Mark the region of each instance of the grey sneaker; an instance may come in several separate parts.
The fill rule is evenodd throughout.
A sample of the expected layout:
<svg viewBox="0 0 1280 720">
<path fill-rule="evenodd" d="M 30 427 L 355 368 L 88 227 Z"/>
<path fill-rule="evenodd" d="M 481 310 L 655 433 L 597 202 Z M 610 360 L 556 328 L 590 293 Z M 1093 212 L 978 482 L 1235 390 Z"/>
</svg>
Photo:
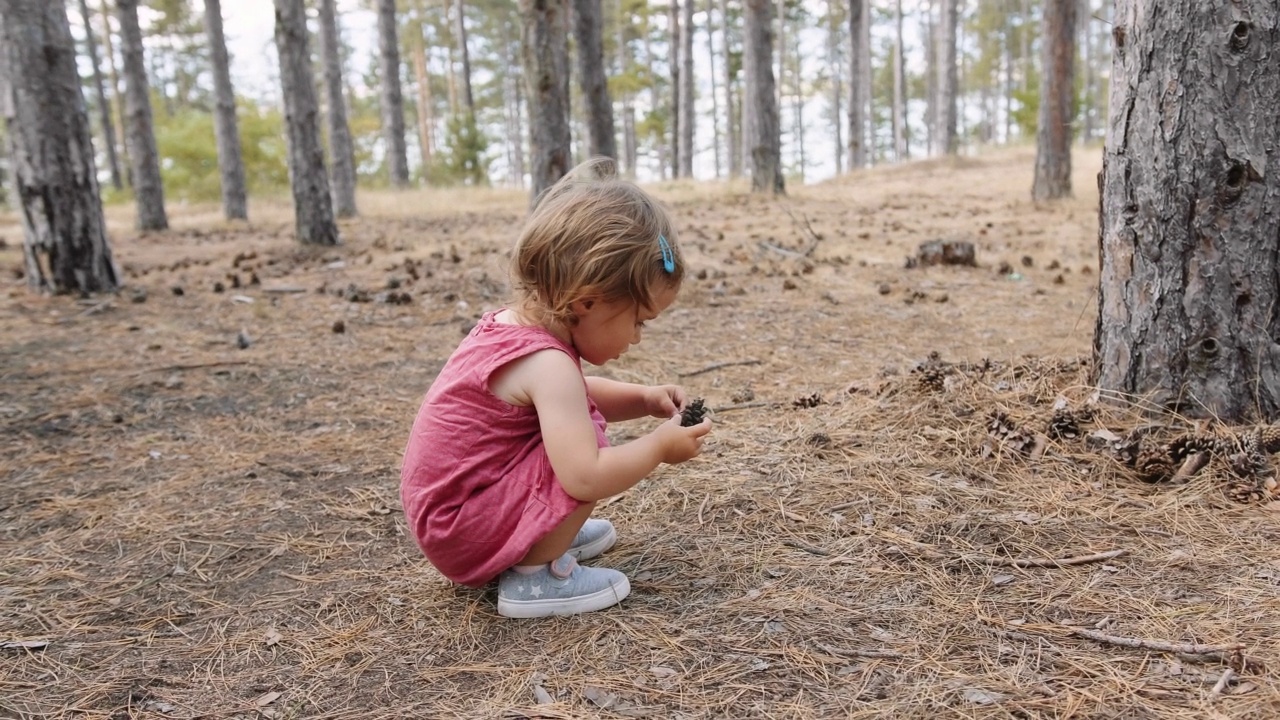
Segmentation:
<svg viewBox="0 0 1280 720">
<path fill-rule="evenodd" d="M 575 558 L 567 553 L 533 574 L 522 574 L 512 570 L 502 572 L 499 581 L 497 608 L 500 616 L 511 618 L 534 618 L 558 615 L 571 615 L 599 610 L 620 603 L 630 592 L 629 582 L 625 575 L 617 570 L 579 566 Z"/>
<path fill-rule="evenodd" d="M 589 518 L 585 523 L 576 536 L 567 553 L 582 561 L 593 558 L 612 548 L 617 540 L 617 534 L 613 525 L 608 520 Z"/>
</svg>

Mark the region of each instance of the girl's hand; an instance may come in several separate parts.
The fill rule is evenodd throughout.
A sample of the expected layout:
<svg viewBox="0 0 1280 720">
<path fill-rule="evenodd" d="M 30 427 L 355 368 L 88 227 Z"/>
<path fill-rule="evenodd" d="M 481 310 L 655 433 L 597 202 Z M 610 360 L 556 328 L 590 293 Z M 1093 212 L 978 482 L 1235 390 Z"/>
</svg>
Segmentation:
<svg viewBox="0 0 1280 720">
<path fill-rule="evenodd" d="M 660 386 L 649 386 L 644 389 L 645 410 L 651 417 L 668 418 L 683 409 L 687 401 L 687 397 L 683 388 L 673 385 L 664 385 Z"/>
<path fill-rule="evenodd" d="M 705 436 L 710 432 L 712 425 L 710 417 L 706 418 L 699 424 L 688 427 L 682 427 L 680 413 L 676 412 L 669 420 L 658 427 L 654 432 L 659 442 L 663 462 L 669 464 L 679 464 L 700 454 Z"/>
</svg>

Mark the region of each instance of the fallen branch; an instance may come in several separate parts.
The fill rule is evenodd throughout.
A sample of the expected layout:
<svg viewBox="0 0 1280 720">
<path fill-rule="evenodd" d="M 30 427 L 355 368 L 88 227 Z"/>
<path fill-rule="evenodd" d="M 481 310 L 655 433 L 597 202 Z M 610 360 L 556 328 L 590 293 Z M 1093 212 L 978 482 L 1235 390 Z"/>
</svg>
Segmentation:
<svg viewBox="0 0 1280 720">
<path fill-rule="evenodd" d="M 1209 699 L 1212 700 L 1221 694 L 1231 682 L 1235 678 L 1236 674 L 1234 670 L 1229 667 L 1224 669 L 1220 677 L 1209 694 Z"/>
<path fill-rule="evenodd" d="M 817 643 L 817 647 L 826 652 L 833 655 L 843 657 L 871 658 L 880 659 L 900 659 L 905 656 L 898 652 L 882 650 L 869 650 L 850 648 L 845 648 L 821 643 Z"/>
<path fill-rule="evenodd" d="M 1071 631 L 1076 635 L 1100 642 L 1119 646 L 1190 655 L 1205 655 L 1238 652 L 1245 648 L 1245 643 L 1236 643 L 1212 645 L 1189 643 L 1179 643 L 1157 640 L 1116 636 L 1085 628 L 1072 627 Z"/>
<path fill-rule="evenodd" d="M 691 377 L 699 375 L 728 367 L 736 366 L 757 365 L 763 361 L 756 359 L 745 359 L 747 360 L 721 362 L 712 364 L 696 370 L 679 374 L 678 377 L 682 378 Z"/>
<path fill-rule="evenodd" d="M 809 258 L 807 254 L 781 247 L 771 243 L 760 241 L 759 246 L 763 249 L 769 250 L 794 259 L 808 261 Z"/>
<path fill-rule="evenodd" d="M 798 541 L 789 539 L 785 539 L 780 542 L 784 545 L 818 556 L 828 557 L 833 554 L 826 550 Z"/>
<path fill-rule="evenodd" d="M 1118 549 L 1094 554 L 1062 558 L 1008 558 L 968 555 L 961 556 L 957 562 L 972 562 L 997 566 L 1008 567 L 1027 568 L 1031 567 L 1048 568 L 1066 567 L 1108 560 L 1128 553 L 1128 549 Z"/>
</svg>

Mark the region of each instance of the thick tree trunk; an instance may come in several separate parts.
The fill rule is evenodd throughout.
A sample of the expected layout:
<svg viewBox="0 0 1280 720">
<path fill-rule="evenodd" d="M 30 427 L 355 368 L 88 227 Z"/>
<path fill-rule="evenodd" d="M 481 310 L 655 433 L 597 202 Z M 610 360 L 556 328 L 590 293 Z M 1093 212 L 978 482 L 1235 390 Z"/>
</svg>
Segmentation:
<svg viewBox="0 0 1280 720">
<path fill-rule="evenodd" d="M 73 40 L 63 3 L 44 0 L 0 0 L 0 117 L 4 121 L 9 154 L 13 163 L 16 208 L 21 212 L 24 235 L 25 273 L 29 287 L 40 292 L 69 293 L 109 292 L 118 289 L 119 279 L 107 240 L 92 145 L 90 124 L 79 81 Z"/>
<path fill-rule="evenodd" d="M 84 28 L 87 49 L 92 68 L 97 103 L 112 184 L 115 189 L 119 190 L 123 189 L 123 182 L 117 153 L 114 124 L 112 118 L 111 108 L 106 95 L 103 76 L 97 51 L 97 46 L 93 30 L 92 15 L 86 0 L 78 0 Z"/>
<path fill-rule="evenodd" d="M 129 153 L 133 168 L 133 182 L 137 207 L 137 227 L 143 231 L 167 229 L 168 225 L 165 209 L 163 185 L 155 139 L 149 86 L 147 77 L 142 37 L 137 14 L 138 0 L 117 0 L 118 16 L 120 20 L 126 110 L 128 119 L 127 132 Z"/>
<path fill-rule="evenodd" d="M 1043 72 L 1037 134 L 1037 154 L 1032 197 L 1038 201 L 1057 199 L 1071 195 L 1071 150 L 1074 88 L 1076 21 L 1077 0 L 1046 0 L 1044 8 L 1044 30 L 1042 60 Z"/>
<path fill-rule="evenodd" d="M 381 79 L 381 109 L 386 149 L 386 157 L 390 180 L 393 186 L 400 188 L 407 187 L 410 183 L 407 156 L 403 102 L 400 72 L 400 60 L 395 0 L 377 0 L 377 21 Z"/>
<path fill-rule="evenodd" d="M 1209 416 L 1229 421 L 1280 419 L 1280 260 L 1276 250 L 1280 231 L 1280 173 L 1276 172 L 1280 142 L 1280 15 L 1273 0 L 1243 0 L 1234 3 L 1176 0 L 1158 5 L 1132 0 L 1119 0 L 1116 5 L 1109 130 L 1101 182 L 1099 310 L 1094 349 L 1096 382 L 1102 389 L 1139 400 L 1146 408 L 1166 408 L 1189 416 Z"/>
<path fill-rule="evenodd" d="M 745 39 L 746 57 L 743 64 L 749 67 L 748 81 L 751 86 L 749 94 L 754 103 L 750 154 L 753 191 L 783 194 L 785 187 L 781 163 L 779 113 L 775 93 L 772 61 L 773 31 L 772 19 L 773 9 L 772 0 L 745 0 Z"/>
<path fill-rule="evenodd" d="M 568 66 L 566 28 L 568 0 L 518 0 L 523 23 L 522 36 L 523 69 L 528 99 L 531 146 L 531 201 L 535 203 L 542 193 L 567 173 L 571 163 L 568 99 Z"/>
<path fill-rule="evenodd" d="M 226 219 L 247 219 L 247 198 L 246 181 L 236 114 L 236 101 L 229 71 L 229 60 L 224 36 L 221 9 L 221 0 L 205 0 L 205 24 L 213 73 L 215 100 L 214 122 L 221 178 L 221 190 Z"/>
<path fill-rule="evenodd" d="M 275 36 L 280 66 L 280 74 L 284 104 L 291 186 L 294 199 L 297 237 L 301 243 L 328 246 L 340 244 L 339 233 L 334 220 L 332 201 L 320 139 L 319 113 L 313 80 L 304 0 L 275 0 Z"/>
<path fill-rule="evenodd" d="M 695 152 L 695 126 L 696 120 L 694 96 L 694 78 L 693 38 L 695 30 L 693 19 L 695 0 L 684 0 L 682 7 L 682 20 L 680 26 L 680 39 L 681 45 L 680 58 L 681 70 L 680 74 L 679 135 L 680 177 L 693 178 L 693 159 Z"/>
<path fill-rule="evenodd" d="M 588 131 L 588 154 L 593 157 L 602 156 L 617 159 L 617 153 L 612 104 L 605 75 L 605 68 L 602 31 L 602 13 L 601 0 L 573 0 L 573 24 L 579 64 L 579 82 L 586 108 Z"/>
<path fill-rule="evenodd" d="M 356 198 L 357 178 L 354 157 L 354 151 L 347 113 L 335 0 L 319 0 L 319 41 L 323 67 L 326 113 L 330 151 L 330 175 L 333 209 L 338 218 L 355 217 L 358 213 Z"/>
<path fill-rule="evenodd" d="M 958 80 L 957 43 L 959 0 L 940 0 L 940 25 L 937 54 L 938 71 L 937 84 L 938 89 L 937 120 L 936 126 L 938 138 L 937 147 L 939 154 L 948 155 L 957 153 L 957 102 Z"/>
<path fill-rule="evenodd" d="M 866 167 L 868 158 L 867 145 L 867 111 L 871 88 L 869 82 L 865 82 L 863 63 L 869 41 L 869 30 L 867 26 L 869 19 L 868 6 L 871 0 L 850 0 L 849 19 L 850 52 L 849 57 L 850 85 L 850 94 L 848 108 L 848 134 L 849 166 L 851 170 Z"/>
</svg>

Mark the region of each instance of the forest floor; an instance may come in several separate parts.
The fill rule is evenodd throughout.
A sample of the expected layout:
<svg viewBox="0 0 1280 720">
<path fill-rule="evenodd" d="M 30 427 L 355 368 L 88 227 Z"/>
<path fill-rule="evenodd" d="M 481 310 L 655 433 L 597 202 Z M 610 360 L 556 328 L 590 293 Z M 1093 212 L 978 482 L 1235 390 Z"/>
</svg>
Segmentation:
<svg viewBox="0 0 1280 720">
<path fill-rule="evenodd" d="M 225 224 L 213 208 L 174 208 L 173 231 L 138 236 L 125 209 L 110 210 L 114 252 L 128 285 L 119 295 L 86 299 L 33 296 L 19 277 L 21 233 L 12 214 L 0 224 L 0 717 L 390 718 L 1275 717 L 1280 708 L 1279 502 L 1268 496 L 1241 503 L 1228 495 L 1231 473 L 1213 463 L 1186 482 L 1144 484 L 1115 452 L 1137 427 L 1155 433 L 1186 424 L 1094 402 L 1087 366 L 1096 314 L 1098 150 L 1077 152 L 1074 199 L 1041 207 L 1029 201 L 1034 153 L 1026 149 L 868 170 L 772 199 L 750 196 L 741 184 L 673 183 L 653 187 L 676 211 L 692 272 L 677 303 L 627 356 L 593 372 L 644 383 L 680 382 L 716 410 L 714 432 L 699 460 L 660 470 L 599 510 L 619 528 L 620 544 L 595 562 L 627 572 L 634 591 L 619 608 L 572 618 L 512 622 L 496 616 L 494 591 L 451 587 L 424 560 L 406 530 L 398 500 L 399 458 L 421 397 L 472 321 L 505 299 L 504 258 L 527 207 L 524 193 L 498 190 L 364 194 L 363 218 L 342 224 L 343 246 L 313 251 L 294 244 L 288 206 L 254 203 L 252 224 Z M 903 267 L 922 241 L 964 239 L 977 245 L 977 266 Z M 616 442 L 646 430 L 644 421 L 610 428 Z"/>
</svg>

